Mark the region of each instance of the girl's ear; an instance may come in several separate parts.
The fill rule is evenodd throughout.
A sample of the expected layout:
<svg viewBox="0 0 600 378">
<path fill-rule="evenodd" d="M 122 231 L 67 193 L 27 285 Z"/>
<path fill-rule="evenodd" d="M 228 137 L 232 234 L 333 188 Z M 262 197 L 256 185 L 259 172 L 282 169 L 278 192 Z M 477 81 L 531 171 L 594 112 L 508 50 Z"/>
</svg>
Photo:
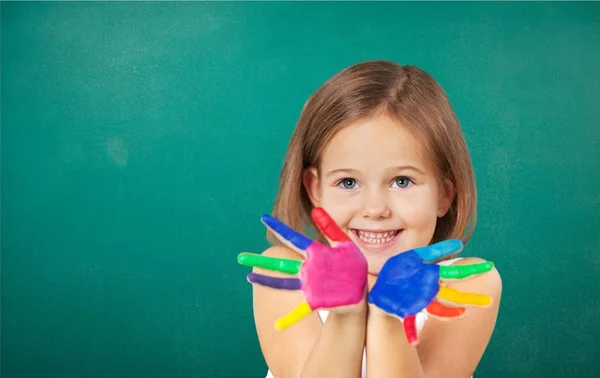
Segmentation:
<svg viewBox="0 0 600 378">
<path fill-rule="evenodd" d="M 439 204 L 437 216 L 441 218 L 446 215 L 450 207 L 453 202 L 455 195 L 455 187 L 453 183 L 449 180 L 445 179 L 441 188 L 440 193 Z"/>
<path fill-rule="evenodd" d="M 303 184 L 308 195 L 314 207 L 320 207 L 321 197 L 320 183 L 319 181 L 318 172 L 316 168 L 309 167 L 304 170 L 303 175 Z"/>
</svg>

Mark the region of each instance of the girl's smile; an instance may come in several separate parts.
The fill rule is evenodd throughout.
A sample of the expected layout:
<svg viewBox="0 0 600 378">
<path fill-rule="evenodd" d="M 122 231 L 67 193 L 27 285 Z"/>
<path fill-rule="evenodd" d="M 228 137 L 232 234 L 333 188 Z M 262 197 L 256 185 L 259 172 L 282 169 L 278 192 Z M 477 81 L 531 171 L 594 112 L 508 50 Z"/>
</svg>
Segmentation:
<svg viewBox="0 0 600 378">
<path fill-rule="evenodd" d="M 394 246 L 402 234 L 403 229 L 389 230 L 367 230 L 351 229 L 350 237 L 359 247 L 363 252 L 374 253 L 380 253 Z"/>
</svg>

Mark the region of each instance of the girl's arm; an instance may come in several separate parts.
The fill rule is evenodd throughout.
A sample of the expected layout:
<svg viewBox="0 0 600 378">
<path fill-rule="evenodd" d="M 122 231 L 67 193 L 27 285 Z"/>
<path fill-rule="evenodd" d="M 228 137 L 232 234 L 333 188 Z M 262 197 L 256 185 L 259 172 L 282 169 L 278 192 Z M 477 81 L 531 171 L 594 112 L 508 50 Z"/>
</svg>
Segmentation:
<svg viewBox="0 0 600 378">
<path fill-rule="evenodd" d="M 400 320 L 386 314 L 373 306 L 369 306 L 366 348 L 367 348 L 367 374 L 370 378 L 397 377 L 409 378 L 416 377 L 471 377 L 477 366 L 489 342 L 496 322 L 501 294 L 501 280 L 498 271 L 494 269 L 488 273 L 465 280 L 453 282 L 447 286 L 466 292 L 474 292 L 487 295 L 493 298 L 493 305 L 483 308 L 468 308 L 465 318 L 445 321 L 430 318 L 419 337 L 420 341 L 416 348 L 407 343 L 403 325 Z M 463 265 L 484 262 L 480 259 L 464 258 L 453 265 Z"/>
<path fill-rule="evenodd" d="M 421 377 L 425 377 L 416 349 L 407 342 L 403 326 L 400 320 L 386 314 L 373 305 L 369 305 L 369 311 L 367 323 L 366 360 L 367 358 L 367 376 L 375 378 L 392 377 L 412 378 Z"/>
<path fill-rule="evenodd" d="M 365 342 L 366 318 L 366 300 L 355 306 L 330 312 L 326 323 L 322 324 L 315 311 L 301 321 L 284 330 L 277 330 L 273 327 L 275 321 L 289 312 L 304 299 L 303 294 L 298 291 L 276 290 L 253 284 L 254 302 L 254 314 L 257 331 L 262 351 L 268 366 L 275 378 L 300 377 L 361 377 L 362 358 Z M 298 259 L 298 253 L 283 247 L 273 247 L 261 254 L 265 256 L 289 259 Z M 256 273 L 279 277 L 291 277 L 287 275 L 255 268 Z"/>
</svg>

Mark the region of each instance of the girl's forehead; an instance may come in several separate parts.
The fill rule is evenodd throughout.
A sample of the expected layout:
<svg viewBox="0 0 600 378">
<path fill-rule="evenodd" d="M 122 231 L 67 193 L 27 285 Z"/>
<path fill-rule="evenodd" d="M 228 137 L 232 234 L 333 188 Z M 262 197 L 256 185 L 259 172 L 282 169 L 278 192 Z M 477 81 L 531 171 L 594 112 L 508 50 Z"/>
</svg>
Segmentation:
<svg viewBox="0 0 600 378">
<path fill-rule="evenodd" d="M 415 165 L 425 168 L 429 163 L 422 145 L 406 128 L 386 116 L 378 117 L 356 122 L 342 128 L 326 145 L 321 156 L 321 168 L 326 169 L 343 165 L 350 165 L 356 168 L 364 167 L 369 168 L 376 166 L 387 166 L 391 164 L 404 165 Z"/>
</svg>

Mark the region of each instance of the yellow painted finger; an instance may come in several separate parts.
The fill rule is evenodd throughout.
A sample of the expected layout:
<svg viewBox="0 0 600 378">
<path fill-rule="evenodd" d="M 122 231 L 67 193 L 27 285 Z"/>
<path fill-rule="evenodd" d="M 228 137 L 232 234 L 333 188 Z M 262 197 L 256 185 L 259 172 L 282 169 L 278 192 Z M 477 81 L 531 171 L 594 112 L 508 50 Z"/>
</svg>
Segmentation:
<svg viewBox="0 0 600 378">
<path fill-rule="evenodd" d="M 469 293 L 463 292 L 446 287 L 441 286 L 437 296 L 441 300 L 459 305 L 486 306 L 490 305 L 492 302 L 492 298 L 486 295 L 477 294 L 473 293 Z"/>
<path fill-rule="evenodd" d="M 275 322 L 275 329 L 282 330 L 298 322 L 312 312 L 312 308 L 310 306 L 306 301 L 302 301 L 295 309 Z"/>
</svg>

